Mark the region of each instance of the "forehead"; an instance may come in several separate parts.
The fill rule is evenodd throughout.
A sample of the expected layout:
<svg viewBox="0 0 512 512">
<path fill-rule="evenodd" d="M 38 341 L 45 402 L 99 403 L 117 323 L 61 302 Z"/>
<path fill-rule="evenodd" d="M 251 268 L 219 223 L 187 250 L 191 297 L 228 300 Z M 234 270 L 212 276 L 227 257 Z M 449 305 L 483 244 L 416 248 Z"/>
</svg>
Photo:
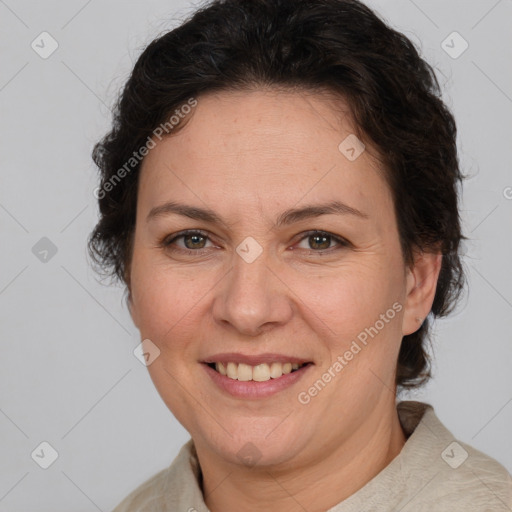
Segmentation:
<svg viewBox="0 0 512 512">
<path fill-rule="evenodd" d="M 289 206 L 303 199 L 307 202 L 338 199 L 362 209 L 375 209 L 377 203 L 389 201 L 389 192 L 381 169 L 368 150 L 358 144 L 348 105 L 340 98 L 312 92 L 293 92 L 271 90 L 227 91 L 197 97 L 198 103 L 182 129 L 158 142 L 144 159 L 141 171 L 139 195 L 143 207 L 150 208 L 165 200 L 185 197 L 215 205 L 220 208 L 242 204 L 247 208 L 275 205 Z"/>
<path fill-rule="evenodd" d="M 307 91 L 287 91 L 268 89 L 246 91 L 224 91 L 203 95 L 198 99 L 198 103 L 184 128 L 167 139 L 175 138 L 179 140 L 179 151 L 186 154 L 192 160 L 208 159 L 212 154 L 221 157 L 252 155 L 253 158 L 264 159 L 270 156 L 273 162 L 279 162 L 281 152 L 289 152 L 293 155 L 305 155 L 320 161 L 321 154 L 328 154 L 336 151 L 341 136 L 353 133 L 354 131 L 349 107 L 342 98 L 335 99 L 332 94 Z"/>
</svg>

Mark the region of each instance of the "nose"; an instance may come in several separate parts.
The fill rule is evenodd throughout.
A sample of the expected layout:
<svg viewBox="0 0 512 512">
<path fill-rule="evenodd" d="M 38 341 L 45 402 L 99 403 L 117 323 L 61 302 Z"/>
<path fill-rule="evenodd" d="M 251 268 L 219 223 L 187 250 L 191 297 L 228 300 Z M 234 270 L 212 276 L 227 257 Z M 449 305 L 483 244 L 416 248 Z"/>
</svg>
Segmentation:
<svg viewBox="0 0 512 512">
<path fill-rule="evenodd" d="M 272 268 L 264 251 L 256 260 L 249 263 L 235 253 L 232 268 L 224 277 L 215 297 L 213 307 L 213 314 L 216 322 L 229 327 L 246 336 L 257 336 L 270 329 L 286 324 L 292 316 L 293 312 L 292 302 L 289 289 Z"/>
</svg>

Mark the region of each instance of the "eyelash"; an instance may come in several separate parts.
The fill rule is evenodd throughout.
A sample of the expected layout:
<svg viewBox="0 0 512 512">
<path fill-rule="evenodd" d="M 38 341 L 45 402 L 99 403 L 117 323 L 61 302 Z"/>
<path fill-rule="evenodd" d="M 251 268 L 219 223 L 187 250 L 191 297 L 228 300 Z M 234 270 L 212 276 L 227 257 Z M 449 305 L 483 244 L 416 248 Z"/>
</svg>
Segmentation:
<svg viewBox="0 0 512 512">
<path fill-rule="evenodd" d="M 210 241 L 210 238 L 206 232 L 199 230 L 185 230 L 165 237 L 160 241 L 159 246 L 167 250 L 180 252 L 189 255 L 199 255 L 208 250 L 208 248 L 196 249 L 172 248 L 171 245 L 179 239 L 187 236 L 188 235 L 198 235 Z M 310 254 L 320 255 L 351 246 L 350 242 L 343 238 L 326 231 L 316 230 L 310 230 L 301 234 L 303 235 L 298 241 L 298 243 L 314 235 L 322 235 L 328 237 L 333 241 L 338 243 L 340 247 L 331 247 L 327 249 L 319 250 L 309 249 L 311 250 L 304 249 Z"/>
</svg>

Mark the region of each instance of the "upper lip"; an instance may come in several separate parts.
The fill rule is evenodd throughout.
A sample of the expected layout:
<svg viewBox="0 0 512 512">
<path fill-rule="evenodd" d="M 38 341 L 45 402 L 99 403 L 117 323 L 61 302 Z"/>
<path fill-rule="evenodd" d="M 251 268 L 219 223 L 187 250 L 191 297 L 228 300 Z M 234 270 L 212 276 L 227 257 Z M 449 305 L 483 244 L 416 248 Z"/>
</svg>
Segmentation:
<svg viewBox="0 0 512 512">
<path fill-rule="evenodd" d="M 300 364 L 312 362 L 309 360 L 297 357 L 280 354 L 270 353 L 266 353 L 255 355 L 249 355 L 233 352 L 231 353 L 221 353 L 210 356 L 202 360 L 202 362 L 207 364 L 220 362 L 226 364 L 230 362 L 248 364 L 246 365 L 254 366 L 265 363 L 269 364 L 274 362 L 285 363 Z"/>
</svg>

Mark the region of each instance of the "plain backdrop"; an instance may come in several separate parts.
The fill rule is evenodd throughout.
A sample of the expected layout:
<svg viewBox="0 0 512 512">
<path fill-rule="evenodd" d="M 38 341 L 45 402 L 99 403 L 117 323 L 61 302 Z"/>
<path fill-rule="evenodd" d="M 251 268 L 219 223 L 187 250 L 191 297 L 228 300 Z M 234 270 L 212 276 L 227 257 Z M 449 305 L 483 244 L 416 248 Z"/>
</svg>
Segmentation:
<svg viewBox="0 0 512 512">
<path fill-rule="evenodd" d="M 62 512 L 109 511 L 138 485 L 170 463 L 189 436 L 163 404 L 144 367 L 132 353 L 140 340 L 126 309 L 121 287 L 100 285 L 86 258 L 86 240 L 98 217 L 94 191 L 98 177 L 90 156 L 93 144 L 109 129 L 112 104 L 141 50 L 157 35 L 179 24 L 195 6 L 184 1 L 0 0 L 0 184 L 0 322 L 2 349 L 0 363 L 0 512 Z M 471 239 L 464 246 L 470 291 L 454 315 L 437 323 L 434 334 L 434 378 L 426 388 L 404 397 L 428 401 L 455 436 L 492 456 L 512 471 L 512 370 L 512 274 L 512 172 L 512 71 L 511 0 L 448 1 L 374 0 L 369 2 L 390 24 L 410 37 L 437 71 L 447 102 L 458 122 L 458 140 L 462 169 L 467 175 L 462 203 L 465 235 Z M 40 467 L 42 456 L 49 457 L 58 457 L 47 470 Z M 45 59 L 40 54 L 51 50 L 53 44 L 59 47 Z"/>
</svg>

